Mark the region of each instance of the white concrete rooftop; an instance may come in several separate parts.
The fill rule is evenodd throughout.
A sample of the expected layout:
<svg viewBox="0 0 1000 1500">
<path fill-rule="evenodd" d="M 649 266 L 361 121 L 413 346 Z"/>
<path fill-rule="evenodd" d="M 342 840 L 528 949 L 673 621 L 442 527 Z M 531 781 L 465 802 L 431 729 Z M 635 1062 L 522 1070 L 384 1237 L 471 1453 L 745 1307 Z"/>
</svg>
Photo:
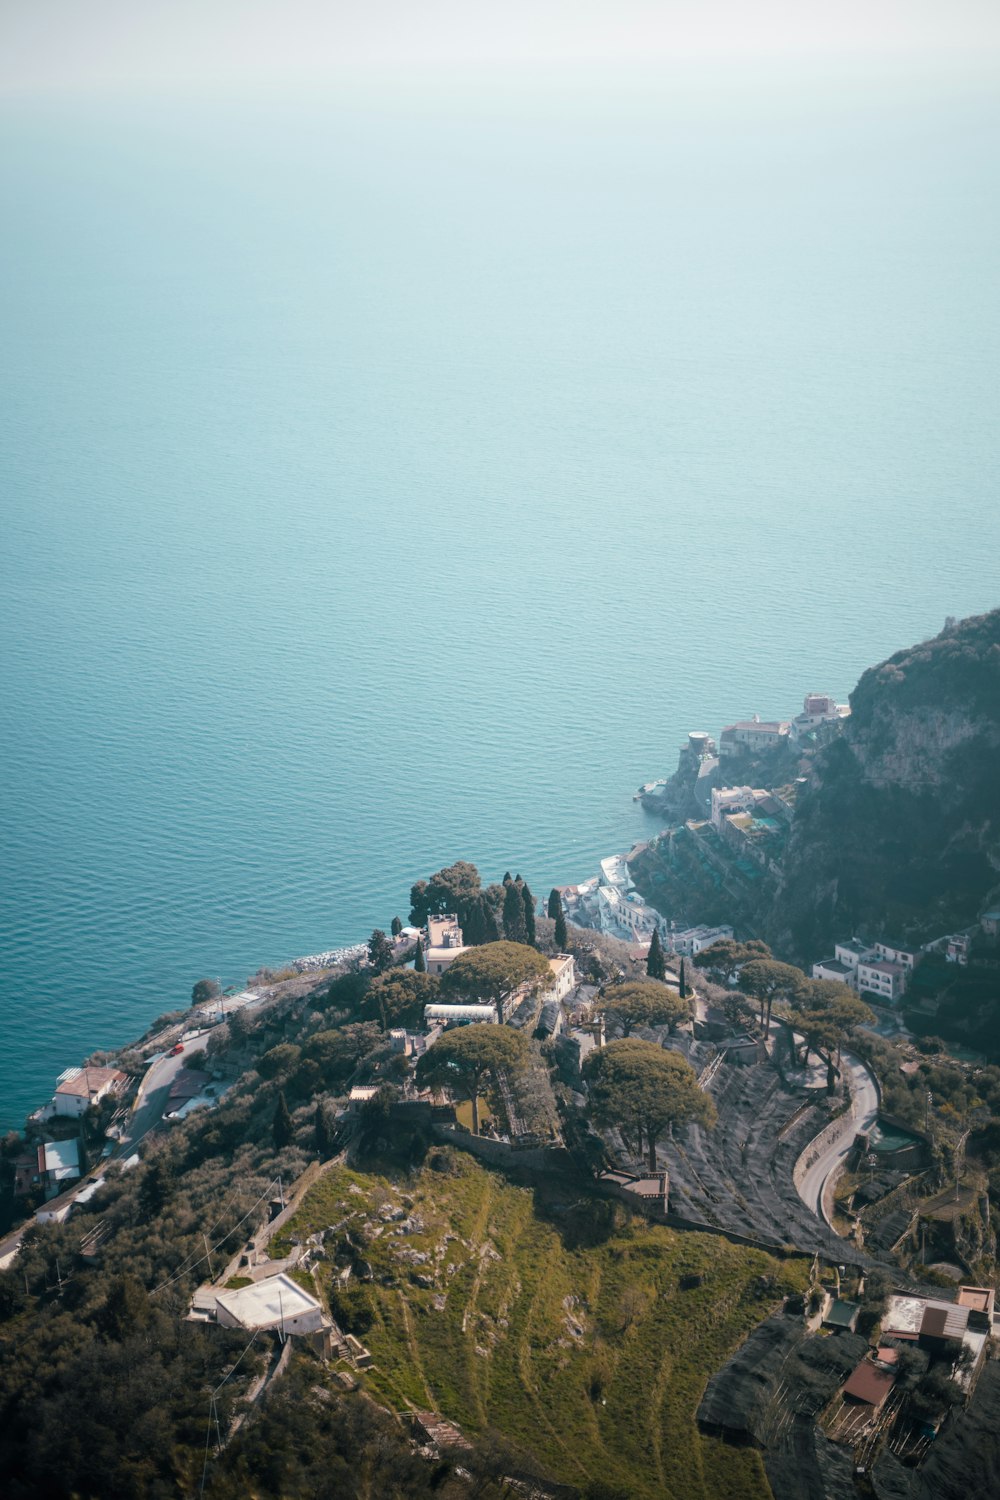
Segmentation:
<svg viewBox="0 0 1000 1500">
<path fill-rule="evenodd" d="M 288 1276 L 281 1273 L 242 1288 L 221 1290 L 215 1293 L 215 1301 L 227 1309 L 234 1318 L 246 1328 L 279 1328 L 282 1323 L 311 1314 L 322 1317 L 321 1304 Z"/>
</svg>

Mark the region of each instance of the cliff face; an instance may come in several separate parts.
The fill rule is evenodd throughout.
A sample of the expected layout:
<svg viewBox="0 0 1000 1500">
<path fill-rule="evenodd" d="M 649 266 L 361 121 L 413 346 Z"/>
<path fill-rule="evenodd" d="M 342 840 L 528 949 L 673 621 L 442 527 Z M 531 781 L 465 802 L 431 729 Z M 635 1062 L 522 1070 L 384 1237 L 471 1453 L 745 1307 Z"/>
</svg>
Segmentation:
<svg viewBox="0 0 1000 1500">
<path fill-rule="evenodd" d="M 924 940 L 972 923 L 1000 881 L 1000 610 L 952 625 L 934 639 L 900 652 L 864 674 L 851 697 L 852 713 L 842 737 L 818 755 L 812 782 L 799 799 L 784 862 L 784 881 L 760 923 L 778 947 L 805 960 L 830 949 L 834 939 L 861 927 L 869 936 L 890 935 Z"/>
</svg>

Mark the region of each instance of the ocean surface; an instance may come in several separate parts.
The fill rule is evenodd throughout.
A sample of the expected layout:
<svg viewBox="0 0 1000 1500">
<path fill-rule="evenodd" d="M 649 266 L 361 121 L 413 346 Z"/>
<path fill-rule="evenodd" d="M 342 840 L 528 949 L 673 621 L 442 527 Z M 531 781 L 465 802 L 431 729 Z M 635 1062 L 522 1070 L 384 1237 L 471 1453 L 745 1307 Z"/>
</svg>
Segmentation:
<svg viewBox="0 0 1000 1500">
<path fill-rule="evenodd" d="M 540 896 L 654 830 L 631 796 L 640 781 L 672 772 L 683 736 L 753 714 L 792 715 L 809 689 L 847 694 L 864 668 L 959 616 L 1000 604 L 997 92 L 957 79 L 865 79 L 800 86 L 547 90 L 537 80 L 512 98 L 382 89 L 334 98 L 17 102 L 0 110 L 0 344 L 2 783 L 0 1125 L 17 1124 L 90 1049 L 127 1042 L 207 975 L 238 983 L 257 967 L 354 941 L 406 911 L 411 881 L 461 856 L 490 878 L 519 870 Z"/>
</svg>

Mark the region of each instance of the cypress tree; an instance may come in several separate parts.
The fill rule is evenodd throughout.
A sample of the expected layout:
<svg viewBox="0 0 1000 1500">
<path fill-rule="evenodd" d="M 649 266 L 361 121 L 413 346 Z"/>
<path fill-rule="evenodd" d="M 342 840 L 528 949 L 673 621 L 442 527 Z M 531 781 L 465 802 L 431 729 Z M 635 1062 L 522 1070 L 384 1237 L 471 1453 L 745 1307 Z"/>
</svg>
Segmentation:
<svg viewBox="0 0 1000 1500">
<path fill-rule="evenodd" d="M 500 937 L 500 930 L 495 912 L 487 897 L 484 895 L 480 897 L 479 903 L 482 926 L 482 943 L 488 943 L 498 941 Z"/>
<path fill-rule="evenodd" d="M 504 936 L 508 941 L 521 943 L 525 941 L 525 926 L 524 905 L 519 888 L 512 880 L 506 887 L 503 909 L 503 924 Z"/>
<path fill-rule="evenodd" d="M 666 965 L 658 930 L 654 928 L 647 959 L 646 969 L 648 977 L 661 981 L 665 980 L 666 974 Z"/>
<path fill-rule="evenodd" d="M 330 1155 L 332 1143 L 328 1120 L 322 1101 L 318 1102 L 316 1107 L 315 1120 L 315 1137 L 317 1153 L 323 1161 Z"/>
<path fill-rule="evenodd" d="M 394 938 L 398 938 L 401 934 L 403 925 L 399 916 L 394 916 L 391 923 L 391 933 Z"/>
<path fill-rule="evenodd" d="M 414 960 L 414 971 L 420 973 L 426 972 L 426 963 L 421 940 L 418 935 L 416 946 Z"/>
<path fill-rule="evenodd" d="M 278 1095 L 277 1105 L 273 1122 L 273 1139 L 275 1147 L 280 1150 L 289 1145 L 293 1138 L 294 1133 L 292 1121 L 283 1090 Z"/>
<path fill-rule="evenodd" d="M 536 943 L 536 923 L 534 898 L 527 883 L 522 883 L 521 893 L 524 910 L 525 935 L 527 943 L 534 947 Z"/>
<path fill-rule="evenodd" d="M 547 916 L 551 919 L 556 919 L 562 911 L 562 904 L 560 892 L 557 888 L 553 888 L 550 892 L 547 905 Z"/>
<path fill-rule="evenodd" d="M 682 957 L 680 966 L 679 987 L 679 994 L 681 999 L 686 999 L 688 995 L 688 987 L 686 981 L 685 959 Z"/>
<path fill-rule="evenodd" d="M 565 952 L 567 946 L 568 940 L 566 921 L 561 906 L 560 907 L 555 919 L 554 938 L 556 947 L 558 951 Z"/>
</svg>

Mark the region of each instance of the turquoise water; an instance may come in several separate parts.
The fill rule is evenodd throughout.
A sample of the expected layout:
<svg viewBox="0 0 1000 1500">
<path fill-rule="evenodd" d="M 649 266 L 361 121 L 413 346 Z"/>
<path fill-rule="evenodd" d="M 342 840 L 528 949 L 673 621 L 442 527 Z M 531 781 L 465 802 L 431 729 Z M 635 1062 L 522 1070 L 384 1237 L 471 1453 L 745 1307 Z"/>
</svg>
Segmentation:
<svg viewBox="0 0 1000 1500">
<path fill-rule="evenodd" d="M 11 105 L 4 109 L 0 262 L 4 567 L 2 657 L 4 1046 L 0 1052 L 0 1118 L 16 1122 L 87 1049 L 130 1039 L 206 974 L 239 981 L 256 967 L 355 940 L 405 910 L 411 881 L 460 856 L 492 876 L 519 869 L 541 895 L 650 830 L 630 795 L 640 781 L 672 771 L 682 736 L 753 712 L 790 714 L 808 689 L 847 693 L 865 666 L 998 598 L 996 110 L 984 92 L 861 85 L 779 95 L 760 87 L 729 98 L 541 95 L 457 105 L 393 96 L 342 103 Z"/>
</svg>

